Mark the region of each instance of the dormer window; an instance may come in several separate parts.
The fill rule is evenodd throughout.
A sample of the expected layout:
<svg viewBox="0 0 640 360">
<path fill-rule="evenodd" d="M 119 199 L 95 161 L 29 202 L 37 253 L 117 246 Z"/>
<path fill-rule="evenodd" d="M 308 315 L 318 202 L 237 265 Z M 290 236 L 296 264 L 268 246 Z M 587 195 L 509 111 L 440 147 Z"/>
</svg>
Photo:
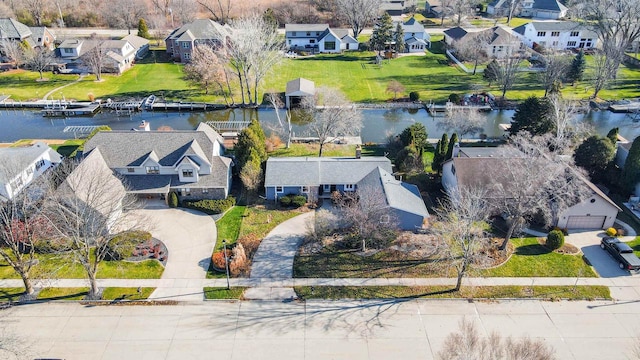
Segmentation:
<svg viewBox="0 0 640 360">
<path fill-rule="evenodd" d="M 159 166 L 146 166 L 146 173 L 149 174 L 159 174 Z"/>
<path fill-rule="evenodd" d="M 194 176 L 194 172 L 193 169 L 186 169 L 182 170 L 182 176 L 185 177 L 192 177 Z"/>
</svg>

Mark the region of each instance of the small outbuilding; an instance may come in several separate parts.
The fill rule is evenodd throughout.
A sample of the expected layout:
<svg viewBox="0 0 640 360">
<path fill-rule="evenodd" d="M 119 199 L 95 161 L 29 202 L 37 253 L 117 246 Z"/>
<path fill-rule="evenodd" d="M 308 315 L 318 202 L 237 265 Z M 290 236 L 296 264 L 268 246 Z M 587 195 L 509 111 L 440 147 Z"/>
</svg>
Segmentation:
<svg viewBox="0 0 640 360">
<path fill-rule="evenodd" d="M 306 79 L 302 78 L 298 78 L 288 82 L 286 86 L 285 98 L 285 102 L 286 108 L 291 108 L 292 105 L 299 104 L 303 97 L 315 96 L 315 85 L 313 81 Z"/>
</svg>

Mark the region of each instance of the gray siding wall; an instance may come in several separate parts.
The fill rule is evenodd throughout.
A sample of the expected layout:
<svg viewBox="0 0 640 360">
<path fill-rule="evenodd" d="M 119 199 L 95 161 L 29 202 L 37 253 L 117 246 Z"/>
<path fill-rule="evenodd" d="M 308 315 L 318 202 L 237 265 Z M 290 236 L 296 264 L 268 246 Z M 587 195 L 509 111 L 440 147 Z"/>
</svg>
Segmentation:
<svg viewBox="0 0 640 360">
<path fill-rule="evenodd" d="M 399 223 L 400 229 L 405 230 L 411 231 L 417 228 L 422 226 L 423 222 L 423 217 L 415 214 L 395 209 L 394 208 L 393 212 Z"/>
</svg>

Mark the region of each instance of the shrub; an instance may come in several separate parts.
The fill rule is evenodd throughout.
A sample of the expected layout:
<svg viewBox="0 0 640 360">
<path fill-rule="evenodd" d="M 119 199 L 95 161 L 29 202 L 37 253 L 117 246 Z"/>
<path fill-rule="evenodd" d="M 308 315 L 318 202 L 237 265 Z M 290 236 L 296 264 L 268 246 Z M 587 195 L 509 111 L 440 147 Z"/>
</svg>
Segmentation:
<svg viewBox="0 0 640 360">
<path fill-rule="evenodd" d="M 193 209 L 200 211 L 210 215 L 223 213 L 223 212 L 236 205 L 236 199 L 230 195 L 227 199 L 213 200 L 208 199 L 195 201 L 183 201 L 182 207 Z"/>
<path fill-rule="evenodd" d="M 52 253 L 57 253 L 64 252 L 70 249 L 70 244 L 66 241 L 62 239 L 42 239 L 35 242 L 34 245 L 35 249 L 33 250 L 37 253 L 43 254 Z"/>
<path fill-rule="evenodd" d="M 211 258 L 212 264 L 215 268 L 221 270 L 225 270 L 225 257 L 224 252 L 225 251 L 222 250 L 214 252 Z M 230 258 L 232 254 L 231 250 L 227 250 L 227 258 Z"/>
<path fill-rule="evenodd" d="M 287 195 L 279 198 L 280 205 L 283 206 L 287 207 L 291 205 L 291 197 L 288 195 Z"/>
<path fill-rule="evenodd" d="M 260 244 L 262 239 L 255 234 L 248 234 L 240 238 L 239 238 L 237 242 L 242 245 L 245 252 L 247 259 L 251 259 L 257 250 Z"/>
<path fill-rule="evenodd" d="M 94 102 L 95 100 L 95 95 L 92 93 L 88 93 L 88 98 L 90 102 Z"/>
<path fill-rule="evenodd" d="M 559 230 L 553 230 L 547 235 L 546 245 L 549 249 L 554 250 L 558 249 L 563 246 L 564 242 L 564 234 Z"/>
<path fill-rule="evenodd" d="M 142 231 L 130 231 L 118 235 L 113 239 L 110 242 L 106 248 L 105 260 L 110 261 L 119 261 L 133 256 L 137 246 L 152 239 L 152 235 L 148 232 Z M 156 252 L 160 249 L 160 244 L 156 244 L 154 248 Z"/>
<path fill-rule="evenodd" d="M 179 205 L 178 196 L 176 192 L 173 191 L 169 193 L 169 195 L 168 204 L 170 208 L 175 208 Z"/>
<path fill-rule="evenodd" d="M 238 276 L 248 271 L 248 262 L 246 254 L 243 245 L 239 242 L 232 250 L 233 255 L 233 259 L 230 263 L 230 271 L 234 276 Z"/>
<path fill-rule="evenodd" d="M 612 227 L 611 227 L 606 230 L 606 234 L 609 236 L 613 236 L 612 237 L 617 235 L 617 233 L 618 233 L 616 229 Z"/>
<path fill-rule="evenodd" d="M 461 99 L 460 95 L 456 93 L 453 93 L 449 95 L 449 101 L 455 104 L 456 104 L 460 103 Z"/>
<path fill-rule="evenodd" d="M 420 96 L 418 92 L 414 91 L 413 91 L 409 93 L 409 97 L 410 101 L 414 101 L 414 102 L 419 100 Z"/>
<path fill-rule="evenodd" d="M 296 195 L 298 196 L 293 196 L 291 200 L 291 204 L 296 207 L 300 207 L 305 205 L 307 201 L 306 197 L 301 195 Z"/>
</svg>

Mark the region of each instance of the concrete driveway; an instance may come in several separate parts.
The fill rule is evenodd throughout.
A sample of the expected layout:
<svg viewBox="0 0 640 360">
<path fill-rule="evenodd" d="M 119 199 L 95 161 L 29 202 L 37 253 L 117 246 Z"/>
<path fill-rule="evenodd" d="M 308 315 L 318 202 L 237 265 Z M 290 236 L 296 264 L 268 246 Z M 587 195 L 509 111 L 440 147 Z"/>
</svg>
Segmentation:
<svg viewBox="0 0 640 360">
<path fill-rule="evenodd" d="M 185 301 L 203 301 L 201 280 L 205 278 L 210 262 L 210 257 L 214 248 L 217 235 L 215 223 L 211 216 L 193 210 L 164 208 L 155 207 L 136 210 L 149 220 L 150 231 L 154 237 L 164 242 L 168 250 L 168 256 L 166 268 L 161 278 L 160 284 L 150 297 L 150 299 L 169 299 Z"/>
<path fill-rule="evenodd" d="M 632 276 L 633 273 L 620 269 L 618 263 L 607 251 L 600 248 L 600 241 L 606 234 L 601 230 L 589 231 L 570 233 L 565 239 L 565 241 L 578 247 L 594 268 L 600 277 L 607 278 L 625 277 Z M 635 238 L 632 236 L 626 236 L 621 239 L 624 241 L 630 241 Z"/>
</svg>

